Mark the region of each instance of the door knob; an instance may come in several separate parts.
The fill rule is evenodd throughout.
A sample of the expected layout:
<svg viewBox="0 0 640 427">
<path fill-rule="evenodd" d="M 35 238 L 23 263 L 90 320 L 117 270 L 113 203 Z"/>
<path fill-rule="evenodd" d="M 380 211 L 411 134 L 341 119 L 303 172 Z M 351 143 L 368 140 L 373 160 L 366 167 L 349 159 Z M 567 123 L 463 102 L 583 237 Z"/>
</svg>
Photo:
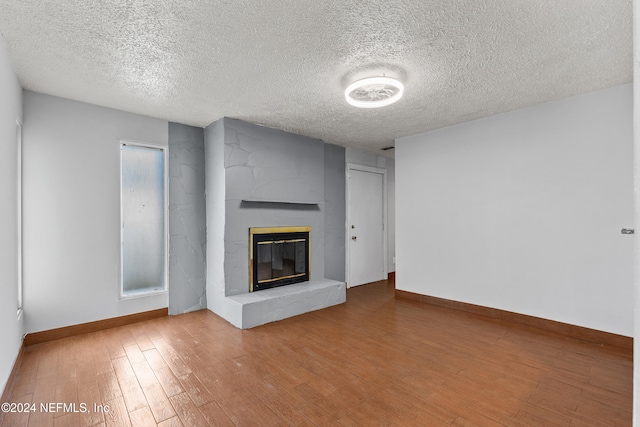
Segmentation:
<svg viewBox="0 0 640 427">
<path fill-rule="evenodd" d="M 352 240 L 356 241 L 355 240 L 358 238 L 356 236 L 352 236 Z"/>
</svg>

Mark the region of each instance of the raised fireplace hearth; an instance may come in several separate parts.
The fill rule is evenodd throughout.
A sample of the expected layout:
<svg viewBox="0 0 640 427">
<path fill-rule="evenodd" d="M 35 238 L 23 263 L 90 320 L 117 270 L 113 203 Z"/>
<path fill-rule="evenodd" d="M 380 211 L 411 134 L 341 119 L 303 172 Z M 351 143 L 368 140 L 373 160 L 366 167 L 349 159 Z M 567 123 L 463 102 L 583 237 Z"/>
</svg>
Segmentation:
<svg viewBox="0 0 640 427">
<path fill-rule="evenodd" d="M 310 281 L 310 234 L 311 228 L 307 226 L 297 227 L 254 227 L 249 229 L 249 268 L 250 292 L 258 291 L 288 285 Z"/>
</svg>

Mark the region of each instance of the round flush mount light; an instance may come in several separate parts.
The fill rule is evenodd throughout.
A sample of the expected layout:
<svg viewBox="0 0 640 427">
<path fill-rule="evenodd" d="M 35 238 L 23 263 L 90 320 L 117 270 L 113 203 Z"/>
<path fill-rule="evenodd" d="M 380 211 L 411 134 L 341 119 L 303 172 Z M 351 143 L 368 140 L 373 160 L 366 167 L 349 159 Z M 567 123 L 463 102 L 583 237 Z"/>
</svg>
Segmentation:
<svg viewBox="0 0 640 427">
<path fill-rule="evenodd" d="M 348 103 L 359 108 L 376 108 L 390 105 L 399 100 L 403 94 L 404 88 L 401 82 L 396 79 L 389 77 L 383 76 L 381 77 L 371 77 L 362 79 L 355 82 L 348 86 L 345 91 L 345 97 Z"/>
</svg>

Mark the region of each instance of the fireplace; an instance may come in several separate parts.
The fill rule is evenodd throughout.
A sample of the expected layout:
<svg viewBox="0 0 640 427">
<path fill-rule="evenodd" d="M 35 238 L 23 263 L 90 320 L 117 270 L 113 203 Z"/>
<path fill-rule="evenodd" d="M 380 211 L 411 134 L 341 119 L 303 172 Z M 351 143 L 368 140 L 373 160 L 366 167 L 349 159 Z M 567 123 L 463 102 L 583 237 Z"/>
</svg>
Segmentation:
<svg viewBox="0 0 640 427">
<path fill-rule="evenodd" d="M 251 292 L 302 282 L 310 280 L 310 227 L 305 226 L 301 227 L 277 227 L 249 228 L 249 275 Z"/>
</svg>

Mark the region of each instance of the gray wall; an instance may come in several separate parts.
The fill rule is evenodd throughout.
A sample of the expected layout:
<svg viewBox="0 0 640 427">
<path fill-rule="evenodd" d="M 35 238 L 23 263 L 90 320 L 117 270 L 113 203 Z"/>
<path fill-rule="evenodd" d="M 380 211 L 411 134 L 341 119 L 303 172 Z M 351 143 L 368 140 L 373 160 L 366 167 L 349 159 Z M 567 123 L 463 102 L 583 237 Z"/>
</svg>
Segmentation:
<svg viewBox="0 0 640 427">
<path fill-rule="evenodd" d="M 385 160 L 387 176 L 387 236 L 388 252 L 387 256 L 388 272 L 395 272 L 395 258 L 396 254 L 395 247 L 395 170 L 395 159 L 386 158 Z"/>
<path fill-rule="evenodd" d="M 225 147 L 224 142 L 224 119 L 221 119 L 204 128 L 205 156 L 206 221 L 207 250 L 206 255 L 206 299 L 208 309 L 226 319 L 233 317 L 235 308 L 230 303 L 226 296 L 224 267 L 225 261 L 225 179 L 224 156 Z"/>
<path fill-rule="evenodd" d="M 224 118 L 226 205 L 224 270 L 227 296 L 249 292 L 248 263 L 248 228 L 253 227 L 282 226 L 311 226 L 311 279 L 324 278 L 325 269 L 324 262 L 325 226 L 324 203 L 324 150 L 325 144 L 321 141 L 232 119 Z M 255 202 L 242 202 L 247 200 Z"/>
<path fill-rule="evenodd" d="M 339 281 L 345 281 L 345 239 L 346 209 L 345 180 L 345 148 L 336 145 L 324 144 L 324 162 L 325 216 L 325 246 L 324 250 L 325 260 L 325 277 L 331 279 Z"/>
<path fill-rule="evenodd" d="M 169 180 L 169 314 L 174 315 L 206 308 L 205 281 L 206 283 L 206 226 L 204 133 L 203 129 L 175 123 L 169 123 L 169 145 L 168 156 Z"/>
</svg>

